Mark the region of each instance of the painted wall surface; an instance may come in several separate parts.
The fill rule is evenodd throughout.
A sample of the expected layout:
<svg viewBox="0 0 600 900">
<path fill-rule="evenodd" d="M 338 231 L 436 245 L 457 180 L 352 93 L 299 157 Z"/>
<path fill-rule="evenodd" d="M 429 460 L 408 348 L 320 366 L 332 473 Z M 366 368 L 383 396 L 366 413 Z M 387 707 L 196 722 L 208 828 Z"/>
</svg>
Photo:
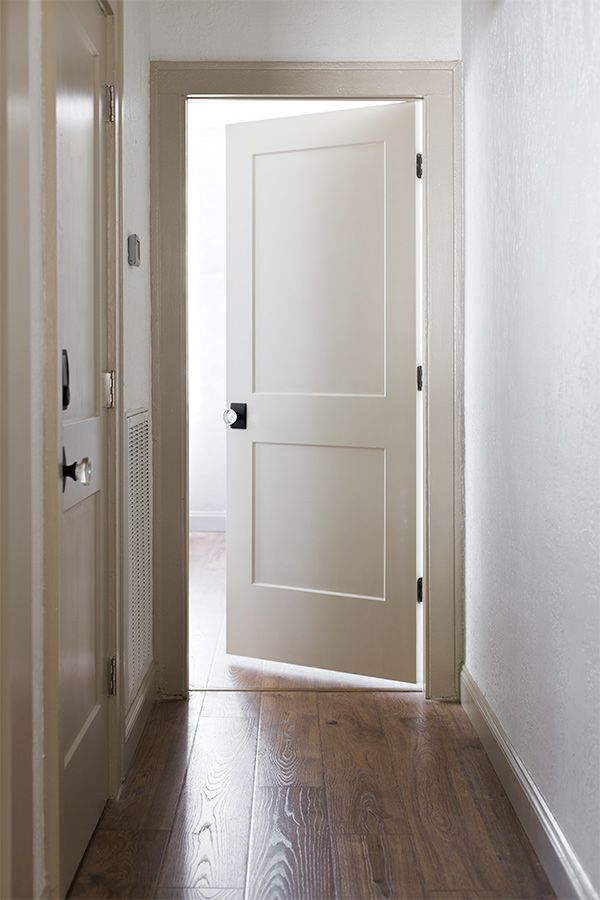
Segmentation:
<svg viewBox="0 0 600 900">
<path fill-rule="evenodd" d="M 124 239 L 131 233 L 138 233 L 141 243 L 141 267 L 130 267 L 125 260 L 123 278 L 124 370 L 125 411 L 150 407 L 151 395 L 151 345 L 150 242 L 149 233 L 150 211 L 149 180 L 149 66 L 150 18 L 148 4 L 129 0 L 124 5 L 123 134 L 123 169 Z"/>
<path fill-rule="evenodd" d="M 455 59 L 460 56 L 460 0 L 295 0 L 291 3 L 280 0 L 151 0 L 151 58 L 156 59 L 183 60 L 283 60 L 291 61 Z"/>
<path fill-rule="evenodd" d="M 600 805 L 599 800 L 600 663 L 598 649 L 600 626 L 600 205 L 598 178 L 600 151 L 600 4 L 594 0 L 535 0 L 525 3 L 469 0 L 463 4 L 463 52 L 465 69 L 466 185 L 466 664 L 545 798 L 589 878 L 599 892 Z"/>
</svg>

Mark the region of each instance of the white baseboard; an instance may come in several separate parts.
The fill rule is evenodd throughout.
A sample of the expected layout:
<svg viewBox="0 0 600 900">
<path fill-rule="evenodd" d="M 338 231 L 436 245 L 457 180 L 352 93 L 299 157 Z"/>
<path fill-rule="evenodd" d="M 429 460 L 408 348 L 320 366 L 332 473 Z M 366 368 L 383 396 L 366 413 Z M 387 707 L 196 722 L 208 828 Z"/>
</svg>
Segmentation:
<svg viewBox="0 0 600 900">
<path fill-rule="evenodd" d="M 599 900 L 599 896 L 533 779 L 470 673 L 463 667 L 461 674 L 461 703 L 475 728 L 490 759 L 556 893 L 559 898 L 578 898 L 582 900 Z"/>
<path fill-rule="evenodd" d="M 191 511 L 189 515 L 189 528 L 191 532 L 224 532 L 226 529 L 226 512 L 196 511 Z"/>
</svg>

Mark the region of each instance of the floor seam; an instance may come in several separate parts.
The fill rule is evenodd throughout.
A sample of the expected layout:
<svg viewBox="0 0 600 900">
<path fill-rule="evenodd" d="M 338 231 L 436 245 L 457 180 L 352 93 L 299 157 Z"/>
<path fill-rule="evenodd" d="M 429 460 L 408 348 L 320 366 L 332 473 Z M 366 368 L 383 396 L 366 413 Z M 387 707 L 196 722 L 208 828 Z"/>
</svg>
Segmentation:
<svg viewBox="0 0 600 900">
<path fill-rule="evenodd" d="M 251 809 L 250 812 L 250 825 L 248 835 L 248 841 L 246 867 L 244 882 L 243 896 L 243 900 L 247 899 L 250 868 L 250 864 L 252 845 L 252 841 L 254 830 L 254 815 L 257 786 L 257 774 L 259 759 L 260 736 L 261 732 L 262 716 L 262 697 L 259 706 L 259 713 L 257 721 L 256 737 L 255 760 L 253 780 Z"/>
<path fill-rule="evenodd" d="M 325 757 L 323 749 L 323 739 L 318 698 L 319 691 L 315 691 L 316 696 L 317 714 L 322 771 L 323 785 L 323 792 L 327 821 L 329 850 L 334 893 L 336 898 L 339 896 L 338 885 L 336 857 L 333 845 L 333 834 L 331 822 L 330 808 L 327 781 L 325 774 Z"/>
<path fill-rule="evenodd" d="M 172 834 L 181 802 L 181 798 L 187 779 L 191 760 L 197 738 L 201 715 L 205 700 L 204 694 L 193 732 L 193 736 L 190 744 L 190 748 L 186 760 L 185 769 L 178 794 L 172 821 L 168 831 L 168 835 L 163 852 L 157 876 L 154 894 L 158 892 L 166 855 L 171 843 Z"/>
</svg>

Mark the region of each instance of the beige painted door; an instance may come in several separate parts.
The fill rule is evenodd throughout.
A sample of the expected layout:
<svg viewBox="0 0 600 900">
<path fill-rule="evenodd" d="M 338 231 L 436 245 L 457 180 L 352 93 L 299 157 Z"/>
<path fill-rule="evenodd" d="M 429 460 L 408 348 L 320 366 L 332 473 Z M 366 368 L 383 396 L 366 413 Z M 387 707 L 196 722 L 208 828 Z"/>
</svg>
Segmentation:
<svg viewBox="0 0 600 900">
<path fill-rule="evenodd" d="M 68 352 L 70 391 L 68 407 L 62 411 L 62 441 L 67 465 L 89 458 L 92 468 L 90 481 L 65 479 L 62 497 L 60 619 L 60 722 L 61 758 L 60 803 L 61 833 L 61 890 L 67 889 L 105 803 L 108 792 L 107 664 L 106 652 L 107 596 L 105 461 L 106 427 L 102 388 L 102 373 L 106 335 L 105 124 L 106 19 L 96 0 L 58 3 L 57 118 L 57 198 L 58 286 L 61 346 Z"/>
<path fill-rule="evenodd" d="M 227 428 L 227 649 L 230 653 L 406 681 L 416 682 L 416 174 L 416 103 L 408 103 L 234 125 L 227 127 L 227 352 L 228 402 L 247 404 L 247 428 Z"/>
</svg>

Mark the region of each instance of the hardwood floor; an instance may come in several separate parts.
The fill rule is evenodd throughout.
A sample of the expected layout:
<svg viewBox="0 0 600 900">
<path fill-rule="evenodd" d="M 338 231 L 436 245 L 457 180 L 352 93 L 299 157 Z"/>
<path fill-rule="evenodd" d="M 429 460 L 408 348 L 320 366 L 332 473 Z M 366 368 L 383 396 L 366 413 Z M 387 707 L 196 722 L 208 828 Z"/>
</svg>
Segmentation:
<svg viewBox="0 0 600 900">
<path fill-rule="evenodd" d="M 221 613 L 216 600 L 202 639 L 212 661 L 203 668 L 198 656 L 195 672 L 210 689 L 192 692 L 190 700 L 157 702 L 118 800 L 109 801 L 72 886 L 69 897 L 186 900 L 385 900 L 427 898 L 465 900 L 554 897 L 550 885 L 463 710 L 457 704 L 427 702 L 419 692 L 366 689 L 367 680 L 228 659 L 218 645 Z M 195 582 L 222 591 L 222 555 L 217 540 L 210 540 L 199 555 L 207 573 Z"/>
<path fill-rule="evenodd" d="M 109 802 L 71 889 L 70 897 L 152 898 L 202 900 L 393 900 L 397 898 L 547 898 L 555 896 L 464 712 L 458 706 L 424 701 L 421 694 L 382 692 L 211 692 L 193 693 L 190 700 L 157 702 L 119 799 Z"/>
</svg>

